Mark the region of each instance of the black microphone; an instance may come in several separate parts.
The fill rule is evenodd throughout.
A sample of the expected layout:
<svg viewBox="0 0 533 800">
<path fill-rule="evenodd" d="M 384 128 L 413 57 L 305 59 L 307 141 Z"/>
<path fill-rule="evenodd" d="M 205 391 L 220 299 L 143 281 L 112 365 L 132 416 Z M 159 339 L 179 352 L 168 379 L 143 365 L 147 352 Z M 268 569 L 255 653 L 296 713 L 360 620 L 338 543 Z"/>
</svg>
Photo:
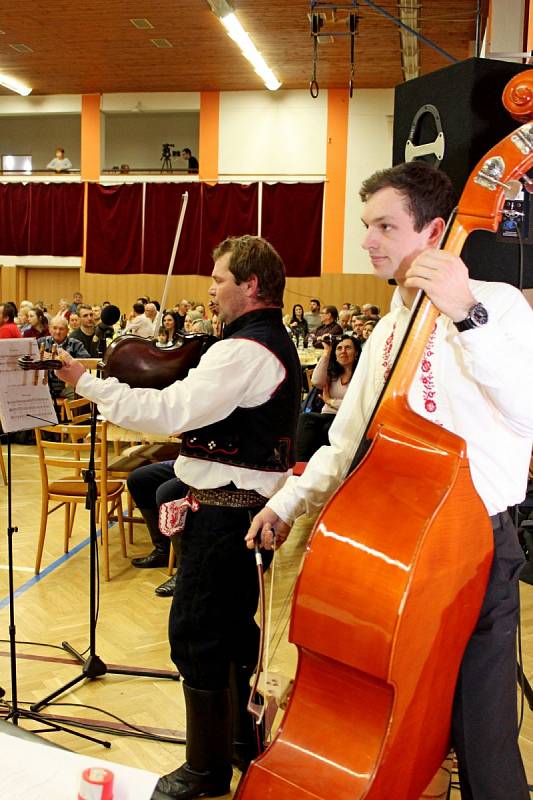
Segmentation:
<svg viewBox="0 0 533 800">
<path fill-rule="evenodd" d="M 101 313 L 101 322 L 106 326 L 112 326 L 119 321 L 121 314 L 120 310 L 117 306 L 113 305 L 107 305 L 102 308 Z"/>
<path fill-rule="evenodd" d="M 100 320 L 96 326 L 94 332 L 93 341 L 99 343 L 103 341 L 105 343 L 106 338 L 111 338 L 114 334 L 114 330 L 113 326 L 120 318 L 120 309 L 116 306 L 110 305 L 104 307 L 101 312 L 101 316 Z"/>
</svg>

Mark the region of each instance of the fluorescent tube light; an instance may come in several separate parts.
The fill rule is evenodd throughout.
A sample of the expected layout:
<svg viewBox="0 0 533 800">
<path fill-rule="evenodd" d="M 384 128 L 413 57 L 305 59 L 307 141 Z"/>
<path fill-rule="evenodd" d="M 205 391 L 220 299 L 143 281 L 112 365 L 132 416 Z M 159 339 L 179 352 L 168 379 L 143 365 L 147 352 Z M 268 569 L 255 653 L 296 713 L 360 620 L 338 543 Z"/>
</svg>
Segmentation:
<svg viewBox="0 0 533 800">
<path fill-rule="evenodd" d="M 255 46 L 250 37 L 244 29 L 234 13 L 230 13 L 220 18 L 228 34 L 239 47 L 246 59 L 250 62 L 269 90 L 274 91 L 280 88 L 281 84 L 267 64 L 262 56 Z"/>
<path fill-rule="evenodd" d="M 21 95 L 26 96 L 30 94 L 32 90 L 32 88 L 26 86 L 20 82 L 4 74 L 0 74 L 0 85 L 1 85 Z"/>
</svg>

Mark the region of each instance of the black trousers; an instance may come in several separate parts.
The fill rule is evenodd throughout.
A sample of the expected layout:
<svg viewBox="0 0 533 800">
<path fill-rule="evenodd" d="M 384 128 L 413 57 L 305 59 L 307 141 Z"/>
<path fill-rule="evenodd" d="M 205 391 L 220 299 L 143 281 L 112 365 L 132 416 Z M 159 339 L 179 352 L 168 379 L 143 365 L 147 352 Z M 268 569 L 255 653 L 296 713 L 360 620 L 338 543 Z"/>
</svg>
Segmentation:
<svg viewBox="0 0 533 800">
<path fill-rule="evenodd" d="M 167 461 L 140 467 L 131 472 L 127 479 L 128 488 L 139 510 L 151 509 L 156 514 L 160 504 L 184 497 L 187 492 L 187 487 L 174 475 L 174 461 Z M 170 539 L 159 532 L 158 526 L 146 519 L 153 545 L 161 552 L 170 551 Z"/>
<path fill-rule="evenodd" d="M 184 497 L 187 492 L 187 488 L 176 476 L 174 472 L 174 461 L 165 461 L 140 467 L 132 471 L 128 477 L 127 482 L 128 488 L 138 508 L 145 508 L 156 509 L 163 503 Z"/>
<path fill-rule="evenodd" d="M 516 637 L 519 605 L 518 578 L 525 559 L 512 521 L 507 512 L 492 518 L 494 533 L 494 558 L 486 593 L 476 628 L 467 646 L 461 665 L 454 701 L 452 720 L 452 743 L 458 758 L 462 800 L 529 800 L 530 795 L 518 744 L 517 699 L 517 668 Z"/>
<path fill-rule="evenodd" d="M 169 638 L 171 646 L 171 657 L 188 685 L 198 689 L 220 689 L 228 686 L 230 662 L 253 666 L 257 661 L 259 637 L 259 630 L 254 618 L 257 609 L 259 588 L 254 552 L 246 548 L 244 538 L 252 517 L 259 509 L 222 508 L 202 505 L 197 512 L 189 512 L 185 529 L 181 536 L 181 557 L 169 622 Z M 263 553 L 266 566 L 270 563 L 271 553 Z"/>
<path fill-rule="evenodd" d="M 184 532 L 180 536 L 180 558 L 175 592 L 169 619 L 169 637 L 172 658 L 187 684 L 196 689 L 215 689 L 228 687 L 229 664 L 233 661 L 240 665 L 256 665 L 258 650 L 259 630 L 254 618 L 257 609 L 259 588 L 254 552 L 246 548 L 244 540 L 251 518 L 259 509 L 222 508 L 202 505 L 197 512 L 189 511 Z M 171 461 L 139 467 L 128 477 L 128 486 L 138 507 L 155 509 L 162 503 L 185 496 L 188 487 L 176 478 Z M 271 553 L 263 552 L 265 567 L 271 562 Z"/>
</svg>

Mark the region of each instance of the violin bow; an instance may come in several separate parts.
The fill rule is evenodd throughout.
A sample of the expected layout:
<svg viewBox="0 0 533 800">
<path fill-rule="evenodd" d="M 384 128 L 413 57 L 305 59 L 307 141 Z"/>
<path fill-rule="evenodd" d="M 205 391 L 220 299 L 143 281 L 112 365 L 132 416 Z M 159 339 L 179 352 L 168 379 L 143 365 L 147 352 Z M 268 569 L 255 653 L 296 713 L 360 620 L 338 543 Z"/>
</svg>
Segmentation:
<svg viewBox="0 0 533 800">
<path fill-rule="evenodd" d="M 186 209 L 188 202 L 188 193 L 187 191 L 182 194 L 181 203 L 181 208 L 171 255 L 163 292 L 160 308 L 157 314 L 154 326 L 154 330 L 156 337 L 159 330 L 166 306 L 171 276 L 172 276 L 173 266 L 179 244 Z"/>
</svg>

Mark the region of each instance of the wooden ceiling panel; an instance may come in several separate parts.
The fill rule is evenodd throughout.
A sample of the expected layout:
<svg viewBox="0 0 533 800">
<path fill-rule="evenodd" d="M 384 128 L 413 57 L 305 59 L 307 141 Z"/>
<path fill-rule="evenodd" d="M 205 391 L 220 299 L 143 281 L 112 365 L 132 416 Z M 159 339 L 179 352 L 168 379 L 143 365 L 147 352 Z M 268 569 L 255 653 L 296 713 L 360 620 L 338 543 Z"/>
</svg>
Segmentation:
<svg viewBox="0 0 533 800">
<path fill-rule="evenodd" d="M 53 5 L 27 0 L 17 0 L 0 11 L 0 70 L 30 85 L 36 95 L 50 94 L 261 89 L 264 85 L 226 34 L 205 0 L 94 0 L 85 5 L 57 0 Z M 312 44 L 307 15 L 310 5 L 308 0 L 233 0 L 232 5 L 260 51 L 286 88 L 307 88 L 312 74 Z M 360 21 L 356 45 L 356 87 L 392 87 L 402 80 L 399 30 L 391 22 L 361 2 L 359 8 Z M 476 0 L 420 0 L 421 32 L 458 59 L 470 56 L 475 32 Z M 349 41 L 347 36 L 319 46 L 318 81 L 321 88 L 346 86 L 349 79 Z M 450 62 L 422 44 L 420 49 L 422 74 L 445 66 Z M 138 30 L 128 20 L 143 17 L 150 19 L 154 29 Z M 158 49 L 149 41 L 155 38 L 166 38 L 173 44 L 171 49 Z M 379 5 L 393 15 L 398 15 L 398 3 L 387 0 Z M 18 53 L 8 45 L 18 43 L 28 45 L 34 52 Z"/>
</svg>

